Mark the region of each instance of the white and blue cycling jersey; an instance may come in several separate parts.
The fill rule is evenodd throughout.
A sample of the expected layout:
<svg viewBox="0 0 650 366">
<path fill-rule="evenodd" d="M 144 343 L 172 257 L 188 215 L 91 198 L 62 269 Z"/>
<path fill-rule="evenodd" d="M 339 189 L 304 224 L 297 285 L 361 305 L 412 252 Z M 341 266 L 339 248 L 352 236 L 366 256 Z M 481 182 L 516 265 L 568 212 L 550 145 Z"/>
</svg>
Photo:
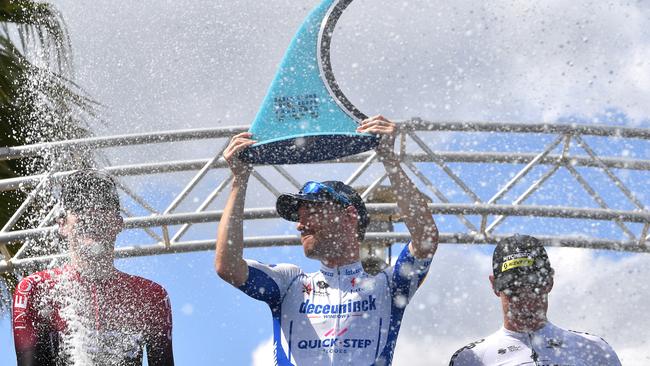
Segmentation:
<svg viewBox="0 0 650 366">
<path fill-rule="evenodd" d="M 239 288 L 249 296 L 267 303 L 272 311 L 273 325 L 274 354 L 276 365 L 390 365 L 405 308 L 428 272 L 431 259 L 417 259 L 411 254 L 407 244 L 394 265 L 374 276 L 366 273 L 359 262 L 335 268 L 329 268 L 323 265 L 318 272 L 306 274 L 299 267 L 289 264 L 268 265 L 247 259 L 249 274 L 246 283 Z"/>
</svg>

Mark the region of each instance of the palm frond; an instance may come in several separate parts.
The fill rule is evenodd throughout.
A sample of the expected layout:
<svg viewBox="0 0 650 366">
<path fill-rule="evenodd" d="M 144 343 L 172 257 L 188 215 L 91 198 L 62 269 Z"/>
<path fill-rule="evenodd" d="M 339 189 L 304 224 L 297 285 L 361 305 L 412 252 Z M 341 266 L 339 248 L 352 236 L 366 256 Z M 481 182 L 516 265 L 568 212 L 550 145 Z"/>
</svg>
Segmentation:
<svg viewBox="0 0 650 366">
<path fill-rule="evenodd" d="M 72 58 L 70 40 L 66 30 L 67 26 L 62 16 L 52 5 L 28 0 L 0 0 L 0 22 L 15 25 L 23 53 L 31 49 L 35 49 L 44 53 L 46 63 L 50 66 L 56 66 L 57 73 L 64 73 L 72 70 L 71 62 Z M 4 27 L 5 36 L 9 36 L 8 28 Z"/>
<path fill-rule="evenodd" d="M 0 0 L 0 146 L 14 146 L 82 137 L 90 134 L 87 121 L 96 117 L 97 104 L 78 86 L 72 81 L 72 56 L 70 42 L 62 16 L 54 7 L 48 4 L 25 0 Z M 0 179 L 37 173 L 46 170 L 61 158 L 55 156 L 41 157 L 0 162 Z M 25 191 L 0 192 L 0 228 L 4 225 L 25 198 Z M 16 228 L 28 228 L 33 226 L 39 209 L 47 209 L 51 202 L 44 198 L 16 224 Z M 0 289 L 13 289 L 20 274 L 4 273 L 0 277 Z M 6 297 L 0 296 L 0 313 L 9 309 Z M 22 243 L 13 243 L 7 247 L 12 255 L 19 249 Z M 93 161 L 87 151 L 85 157 L 87 161 Z"/>
</svg>

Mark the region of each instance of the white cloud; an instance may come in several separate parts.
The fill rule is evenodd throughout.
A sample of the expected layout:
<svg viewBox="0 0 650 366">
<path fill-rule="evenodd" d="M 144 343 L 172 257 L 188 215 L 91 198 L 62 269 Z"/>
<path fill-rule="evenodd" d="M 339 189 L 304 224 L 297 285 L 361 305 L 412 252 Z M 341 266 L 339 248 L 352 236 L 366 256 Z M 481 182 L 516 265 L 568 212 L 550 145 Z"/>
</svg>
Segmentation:
<svg viewBox="0 0 650 366">
<path fill-rule="evenodd" d="M 193 305 L 189 303 L 186 303 L 182 306 L 181 311 L 185 316 L 191 316 L 194 312 L 194 307 Z"/>
<path fill-rule="evenodd" d="M 640 3 L 589 1 L 494 1 L 480 5 L 470 0 L 449 2 L 422 0 L 399 2 L 384 0 L 356 0 L 341 20 L 340 38 L 334 40 L 333 65 L 339 72 L 343 90 L 365 110 L 390 110 L 383 113 L 395 117 L 410 117 L 416 115 L 431 119 L 510 120 L 544 120 L 552 123 L 560 117 L 577 113 L 592 116 L 609 107 L 620 108 L 637 120 L 647 119 L 650 113 L 646 98 L 649 84 L 646 54 L 650 51 L 648 7 Z"/>
<path fill-rule="evenodd" d="M 447 1 L 418 0 L 402 1 L 378 0 L 355 0 L 341 18 L 333 42 L 333 61 L 337 77 L 347 95 L 367 113 L 383 113 L 394 118 L 467 119 L 554 120 L 559 116 L 576 113 L 589 114 L 601 112 L 608 107 L 618 107 L 637 119 L 649 118 L 650 110 L 646 98 L 650 85 L 647 56 L 650 51 L 650 7 L 643 2 L 570 0 L 538 1 L 500 0 L 482 3 L 471 0 Z M 77 81 L 108 107 L 107 126 L 97 129 L 100 134 L 249 123 L 254 116 L 291 38 L 306 15 L 320 1 L 309 1 L 237 2 L 181 1 L 153 6 L 151 2 L 115 9 L 112 1 L 93 1 L 94 12 L 72 0 L 56 0 L 69 25 L 79 72 Z M 117 32 L 110 24 L 121 24 Z"/>
<path fill-rule="evenodd" d="M 252 354 L 252 366 L 274 366 L 273 355 L 273 340 L 271 336 L 270 338 L 264 341 L 258 345 Z"/>
</svg>

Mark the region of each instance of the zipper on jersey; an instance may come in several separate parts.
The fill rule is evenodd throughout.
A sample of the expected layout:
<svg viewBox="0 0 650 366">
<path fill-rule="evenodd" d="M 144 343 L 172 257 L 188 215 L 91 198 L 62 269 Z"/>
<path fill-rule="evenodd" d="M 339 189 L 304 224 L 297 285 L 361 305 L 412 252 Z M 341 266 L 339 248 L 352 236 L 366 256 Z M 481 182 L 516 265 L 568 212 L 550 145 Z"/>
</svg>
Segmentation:
<svg viewBox="0 0 650 366">
<path fill-rule="evenodd" d="M 342 298 L 341 283 L 340 266 L 337 266 L 337 281 L 338 303 L 340 308 L 340 304 L 342 304 L 343 300 Z M 336 337 L 338 337 L 338 334 L 341 327 L 340 326 L 341 317 L 339 313 L 339 315 L 336 319 L 335 334 Z M 337 353 L 335 348 L 331 351 L 333 351 L 331 360 L 333 365 L 335 364 L 335 359 L 338 353 Z"/>
<path fill-rule="evenodd" d="M 539 361 L 539 356 L 534 347 L 531 333 L 527 333 L 530 347 L 532 352 L 530 356 L 533 361 L 535 366 L 540 366 Z"/>
</svg>

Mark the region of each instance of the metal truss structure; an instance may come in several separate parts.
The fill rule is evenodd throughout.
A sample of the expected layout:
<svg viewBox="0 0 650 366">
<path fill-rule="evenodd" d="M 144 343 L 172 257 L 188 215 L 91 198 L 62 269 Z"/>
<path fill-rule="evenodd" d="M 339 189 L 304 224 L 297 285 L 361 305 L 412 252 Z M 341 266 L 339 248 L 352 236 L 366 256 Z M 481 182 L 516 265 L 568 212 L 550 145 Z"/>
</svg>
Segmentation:
<svg viewBox="0 0 650 366">
<path fill-rule="evenodd" d="M 650 171 L 650 129 L 592 125 L 501 123 L 430 122 L 416 119 L 401 122 L 397 146 L 403 167 L 425 193 L 432 198 L 430 206 L 438 221 L 441 243 L 492 243 L 515 232 L 533 233 L 547 245 L 643 252 L 650 252 L 650 215 L 648 211 Z M 153 161 L 121 165 L 109 163 L 106 151 L 125 154 L 142 145 L 180 151 L 174 156 L 183 157 L 177 144 L 206 144 L 212 148 L 216 142 L 225 148 L 229 137 L 246 129 L 241 126 L 100 137 L 0 149 L 0 160 L 20 159 L 48 154 L 68 157 L 76 151 L 94 152 L 100 168 L 117 177 L 123 202 L 126 229 L 141 232 L 140 242 L 120 244 L 116 249 L 116 257 L 142 256 L 213 249 L 216 227 L 232 177 L 218 149 L 205 158 L 168 161 Z M 364 198 L 370 197 L 387 180 L 374 151 L 338 160 L 308 165 L 255 166 L 249 190 L 255 192 L 255 199 L 248 198 L 245 213 L 246 227 L 269 235 L 246 237 L 245 247 L 258 247 L 299 244 L 299 236 L 286 234 L 290 230 L 276 216 L 273 199 L 284 191 L 296 191 L 306 178 L 337 179 L 362 189 Z M 56 208 L 41 202 L 52 202 L 52 184 L 71 172 L 71 167 L 61 164 L 45 174 L 0 180 L 0 192 L 19 190 L 28 193 L 22 205 L 0 232 L 0 272 L 46 264 L 65 256 L 64 250 L 41 250 L 52 238 Z M 408 232 L 398 230 L 394 232 L 369 232 L 367 241 L 381 244 L 408 240 Z M 371 199 L 367 206 L 376 219 L 398 213 L 395 202 L 374 203 Z M 14 228 L 24 215 L 35 211 L 33 205 L 44 205 L 43 213 L 31 218 L 29 227 Z M 180 189 L 170 193 L 170 181 L 187 183 Z M 166 188 L 152 191 L 138 182 Z M 279 220 L 274 231 L 268 224 L 269 219 Z M 8 248 L 16 248 L 16 243 L 23 244 L 13 255 Z"/>
</svg>

